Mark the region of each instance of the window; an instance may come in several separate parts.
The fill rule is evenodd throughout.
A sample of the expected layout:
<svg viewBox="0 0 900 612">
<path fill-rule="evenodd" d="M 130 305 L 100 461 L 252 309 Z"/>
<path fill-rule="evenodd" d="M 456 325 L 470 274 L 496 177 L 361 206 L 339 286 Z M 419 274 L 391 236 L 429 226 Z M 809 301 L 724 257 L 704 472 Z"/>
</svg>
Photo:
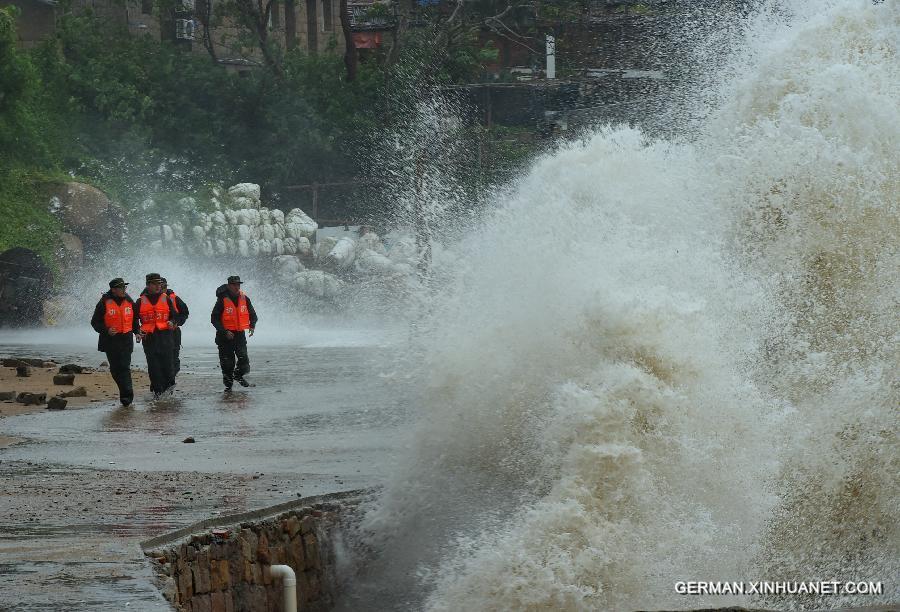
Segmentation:
<svg viewBox="0 0 900 612">
<path fill-rule="evenodd" d="M 332 0 L 322 0 L 323 26 L 323 31 L 329 32 L 333 30 L 333 7 Z"/>
</svg>

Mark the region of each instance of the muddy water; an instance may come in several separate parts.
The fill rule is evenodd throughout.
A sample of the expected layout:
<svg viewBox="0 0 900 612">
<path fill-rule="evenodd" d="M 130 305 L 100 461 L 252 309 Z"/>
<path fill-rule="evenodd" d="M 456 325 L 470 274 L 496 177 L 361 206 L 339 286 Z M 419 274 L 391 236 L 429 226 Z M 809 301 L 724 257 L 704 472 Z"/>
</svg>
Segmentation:
<svg viewBox="0 0 900 612">
<path fill-rule="evenodd" d="M 394 351 L 392 338 L 382 330 L 335 327 L 290 337 L 262 336 L 251 340 L 252 387 L 223 395 L 215 349 L 207 333 L 186 333 L 178 391 L 171 400 L 152 402 L 147 390 L 139 390 L 133 409 L 102 402 L 83 409 L 50 413 L 46 411 L 4 419 L 0 424 L 2 433 L 28 440 L 0 452 L 0 610 L 84 610 L 167 609 L 154 587 L 137 545 L 140 540 L 216 514 L 242 511 L 309 495 L 378 485 L 389 470 L 394 449 L 403 445 L 411 394 L 402 377 L 384 370 Z M 76 330 L 70 333 L 3 334 L 0 338 L 0 355 L 35 355 L 98 365 L 104 356 L 94 350 L 95 336 Z M 145 365 L 140 348 L 133 359 L 137 368 Z M 181 442 L 190 435 L 195 444 Z"/>
</svg>

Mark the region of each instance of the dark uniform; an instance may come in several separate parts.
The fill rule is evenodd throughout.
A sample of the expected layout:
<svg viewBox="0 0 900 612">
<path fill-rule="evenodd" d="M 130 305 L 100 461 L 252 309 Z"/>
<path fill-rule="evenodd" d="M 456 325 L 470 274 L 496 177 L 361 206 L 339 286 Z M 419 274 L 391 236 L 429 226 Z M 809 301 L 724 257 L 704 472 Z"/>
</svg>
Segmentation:
<svg viewBox="0 0 900 612">
<path fill-rule="evenodd" d="M 166 295 L 173 301 L 180 319 L 178 326 L 174 331 L 174 349 L 173 353 L 174 369 L 175 376 L 180 372 L 180 353 L 182 336 L 181 327 L 189 317 L 189 310 L 187 304 L 171 289 L 165 289 Z"/>
<path fill-rule="evenodd" d="M 152 312 L 144 322 L 141 312 L 144 307 L 144 299 L 152 305 L 154 313 L 162 313 L 166 320 L 178 325 L 181 318 L 172 300 L 163 293 L 151 294 L 145 288 L 136 304 L 136 309 L 144 333 L 142 341 L 145 355 L 147 360 L 151 391 L 157 396 L 175 386 L 174 354 L 174 330 L 166 328 L 153 328 L 147 329 L 151 322 L 155 323 L 158 317 L 151 321 Z M 160 278 L 159 274 L 147 274 L 147 283 L 158 283 Z M 165 300 L 162 307 L 158 306 L 160 300 Z"/>
<path fill-rule="evenodd" d="M 127 293 L 122 297 L 117 297 L 110 291 L 102 295 L 100 300 L 96 306 L 91 321 L 92 328 L 99 334 L 98 341 L 98 350 L 105 353 L 111 374 L 118 387 L 121 405 L 127 406 L 132 403 L 134 396 L 131 372 L 131 363 L 134 341 L 134 334 L 139 333 L 139 324 L 134 301 Z M 118 330 L 114 335 L 110 335 L 107 317 L 107 303 L 109 299 L 113 301 L 118 309 L 130 308 L 131 328 L 127 330 Z M 115 286 L 123 287 L 127 284 L 121 279 L 114 279 L 110 284 L 111 289 Z"/>
<path fill-rule="evenodd" d="M 246 307 L 245 324 L 237 327 L 245 327 L 253 334 L 258 318 L 254 308 L 249 298 L 239 290 L 241 282 L 239 277 L 233 276 L 228 279 L 230 283 L 220 286 L 216 291 L 216 303 L 211 314 L 211 322 L 216 330 L 215 342 L 218 348 L 220 365 L 226 390 L 230 390 L 235 379 L 243 386 L 250 386 L 244 377 L 250 370 L 247 348 L 247 334 L 244 330 L 227 330 L 225 322 L 229 314 L 226 308 L 226 300 L 233 311 L 237 303 L 243 303 Z M 237 293 L 228 288 L 230 284 L 238 288 Z M 235 313 L 233 317 L 236 322 L 239 315 Z M 232 338 L 227 337 L 230 331 Z"/>
</svg>

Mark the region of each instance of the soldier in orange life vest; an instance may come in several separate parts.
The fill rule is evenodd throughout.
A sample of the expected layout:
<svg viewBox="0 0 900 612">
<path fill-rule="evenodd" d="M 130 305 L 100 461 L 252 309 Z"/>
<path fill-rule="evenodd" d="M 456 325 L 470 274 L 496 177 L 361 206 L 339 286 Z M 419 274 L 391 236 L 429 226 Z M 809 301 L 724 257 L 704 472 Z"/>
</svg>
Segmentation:
<svg viewBox="0 0 900 612">
<path fill-rule="evenodd" d="M 173 353 L 174 373 L 176 377 L 180 370 L 180 352 L 182 335 L 181 328 L 186 322 L 189 316 L 189 310 L 186 304 L 173 290 L 168 288 L 167 279 L 162 276 L 161 281 L 162 290 L 173 302 L 177 315 L 178 320 L 176 322 L 178 327 L 174 331 L 174 349 Z"/>
<path fill-rule="evenodd" d="M 172 300 L 161 290 L 161 276 L 156 273 L 146 274 L 146 286 L 136 305 L 140 326 L 138 342 L 142 342 L 148 366 L 148 373 L 150 380 L 150 387 L 155 397 L 172 388 L 175 384 L 174 365 L 174 331 L 178 325 L 179 317 Z"/>
<path fill-rule="evenodd" d="M 134 301 L 126 292 L 127 283 L 121 278 L 116 278 L 109 282 L 110 290 L 102 295 L 95 309 L 91 322 L 93 329 L 98 332 L 98 351 L 105 352 L 111 375 L 118 386 L 121 405 L 126 407 L 132 403 L 134 394 L 130 367 L 135 334 L 139 332 L 138 318 L 136 314 Z"/>
<path fill-rule="evenodd" d="M 230 276 L 226 285 L 220 286 L 216 292 L 217 300 L 211 314 L 211 323 L 216 329 L 216 341 L 226 391 L 230 391 L 234 380 L 245 387 L 251 386 L 244 377 L 249 371 L 249 359 L 247 351 L 247 335 L 253 336 L 258 318 L 249 297 L 241 289 L 242 282 L 239 276 Z"/>
</svg>

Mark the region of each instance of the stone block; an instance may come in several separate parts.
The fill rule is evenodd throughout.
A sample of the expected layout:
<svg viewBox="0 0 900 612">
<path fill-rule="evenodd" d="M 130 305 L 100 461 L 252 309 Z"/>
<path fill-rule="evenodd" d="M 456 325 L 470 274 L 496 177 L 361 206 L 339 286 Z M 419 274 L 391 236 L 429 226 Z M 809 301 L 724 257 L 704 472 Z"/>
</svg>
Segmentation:
<svg viewBox="0 0 900 612">
<path fill-rule="evenodd" d="M 196 595 L 192 598 L 191 603 L 193 612 L 211 612 L 211 602 L 210 595 L 206 594 L 202 595 Z"/>
<path fill-rule="evenodd" d="M 0 401 L 7 401 L 14 400 L 16 396 L 16 391 L 0 391 Z"/>
<path fill-rule="evenodd" d="M 252 576 L 252 580 L 251 582 L 255 585 L 262 585 L 263 581 L 262 566 L 255 563 L 251 565 Z"/>
<path fill-rule="evenodd" d="M 321 561 L 319 555 L 319 549 L 317 537 L 311 533 L 303 536 L 306 567 L 308 568 L 321 569 Z"/>
<path fill-rule="evenodd" d="M 70 373 L 65 374 L 58 374 L 53 376 L 53 385 L 74 385 L 75 375 Z"/>
<path fill-rule="evenodd" d="M 305 574 L 308 587 L 309 600 L 312 601 L 318 599 L 321 595 L 321 583 L 318 574 L 315 570 L 308 570 L 303 574 Z"/>
<path fill-rule="evenodd" d="M 31 367 L 26 365 L 20 365 L 16 367 L 16 371 L 17 377 L 31 377 Z"/>
<path fill-rule="evenodd" d="M 74 388 L 71 390 L 59 393 L 59 397 L 67 398 L 76 397 L 86 397 L 87 393 L 85 387 L 80 386 Z"/>
<path fill-rule="evenodd" d="M 300 570 L 304 569 L 306 566 L 306 559 L 304 543 L 302 537 L 298 535 L 299 536 L 294 537 L 291 543 L 291 547 L 297 564 L 295 569 Z"/>
<path fill-rule="evenodd" d="M 270 559 L 268 539 L 265 532 L 260 532 L 258 539 L 258 543 L 256 553 L 256 560 L 262 563 L 269 563 Z"/>
<path fill-rule="evenodd" d="M 262 572 L 262 584 L 267 585 L 272 584 L 273 580 L 271 573 L 271 566 L 267 564 L 261 566 Z"/>
<path fill-rule="evenodd" d="M 30 393 L 25 392 L 17 394 L 16 402 L 26 405 L 42 405 L 46 403 L 46 393 Z"/>
<path fill-rule="evenodd" d="M 231 580 L 230 563 L 227 559 L 220 559 L 218 562 L 218 583 L 221 589 L 229 589 L 232 584 Z"/>
<path fill-rule="evenodd" d="M 64 410 L 67 405 L 67 400 L 60 397 L 53 397 L 48 400 L 47 407 L 48 410 Z"/>
<path fill-rule="evenodd" d="M 209 572 L 210 578 L 210 592 L 222 590 L 218 565 L 219 565 L 219 561 L 215 559 L 211 559 L 210 562 Z"/>
<path fill-rule="evenodd" d="M 210 592 L 210 580 L 209 561 L 202 562 L 200 558 L 191 563 L 191 567 L 193 579 L 194 592 L 198 594 L 204 594 Z"/>
<path fill-rule="evenodd" d="M 59 367 L 59 374 L 79 374 L 83 373 L 88 369 L 84 367 L 77 364 L 69 363 L 70 364 L 65 364 Z"/>
<path fill-rule="evenodd" d="M 181 601 L 187 601 L 194 595 L 192 574 L 189 568 L 185 567 L 185 571 L 180 571 L 176 573 L 176 580 L 178 591 L 180 595 Z"/>
<path fill-rule="evenodd" d="M 301 530 L 301 534 L 305 535 L 309 533 L 313 533 L 315 530 L 315 520 L 312 516 L 308 515 L 303 517 L 300 522 Z"/>
<path fill-rule="evenodd" d="M 250 529 L 242 529 L 240 534 L 241 554 L 245 560 L 253 561 L 256 555 L 256 551 L 258 547 L 258 539 L 256 534 Z"/>
<path fill-rule="evenodd" d="M 211 594 L 210 599 L 210 604 L 211 612 L 226 612 L 225 593 L 220 592 L 216 592 Z"/>
<path fill-rule="evenodd" d="M 224 593 L 225 608 L 225 612 L 235 612 L 235 607 L 232 595 L 230 592 Z"/>
</svg>

